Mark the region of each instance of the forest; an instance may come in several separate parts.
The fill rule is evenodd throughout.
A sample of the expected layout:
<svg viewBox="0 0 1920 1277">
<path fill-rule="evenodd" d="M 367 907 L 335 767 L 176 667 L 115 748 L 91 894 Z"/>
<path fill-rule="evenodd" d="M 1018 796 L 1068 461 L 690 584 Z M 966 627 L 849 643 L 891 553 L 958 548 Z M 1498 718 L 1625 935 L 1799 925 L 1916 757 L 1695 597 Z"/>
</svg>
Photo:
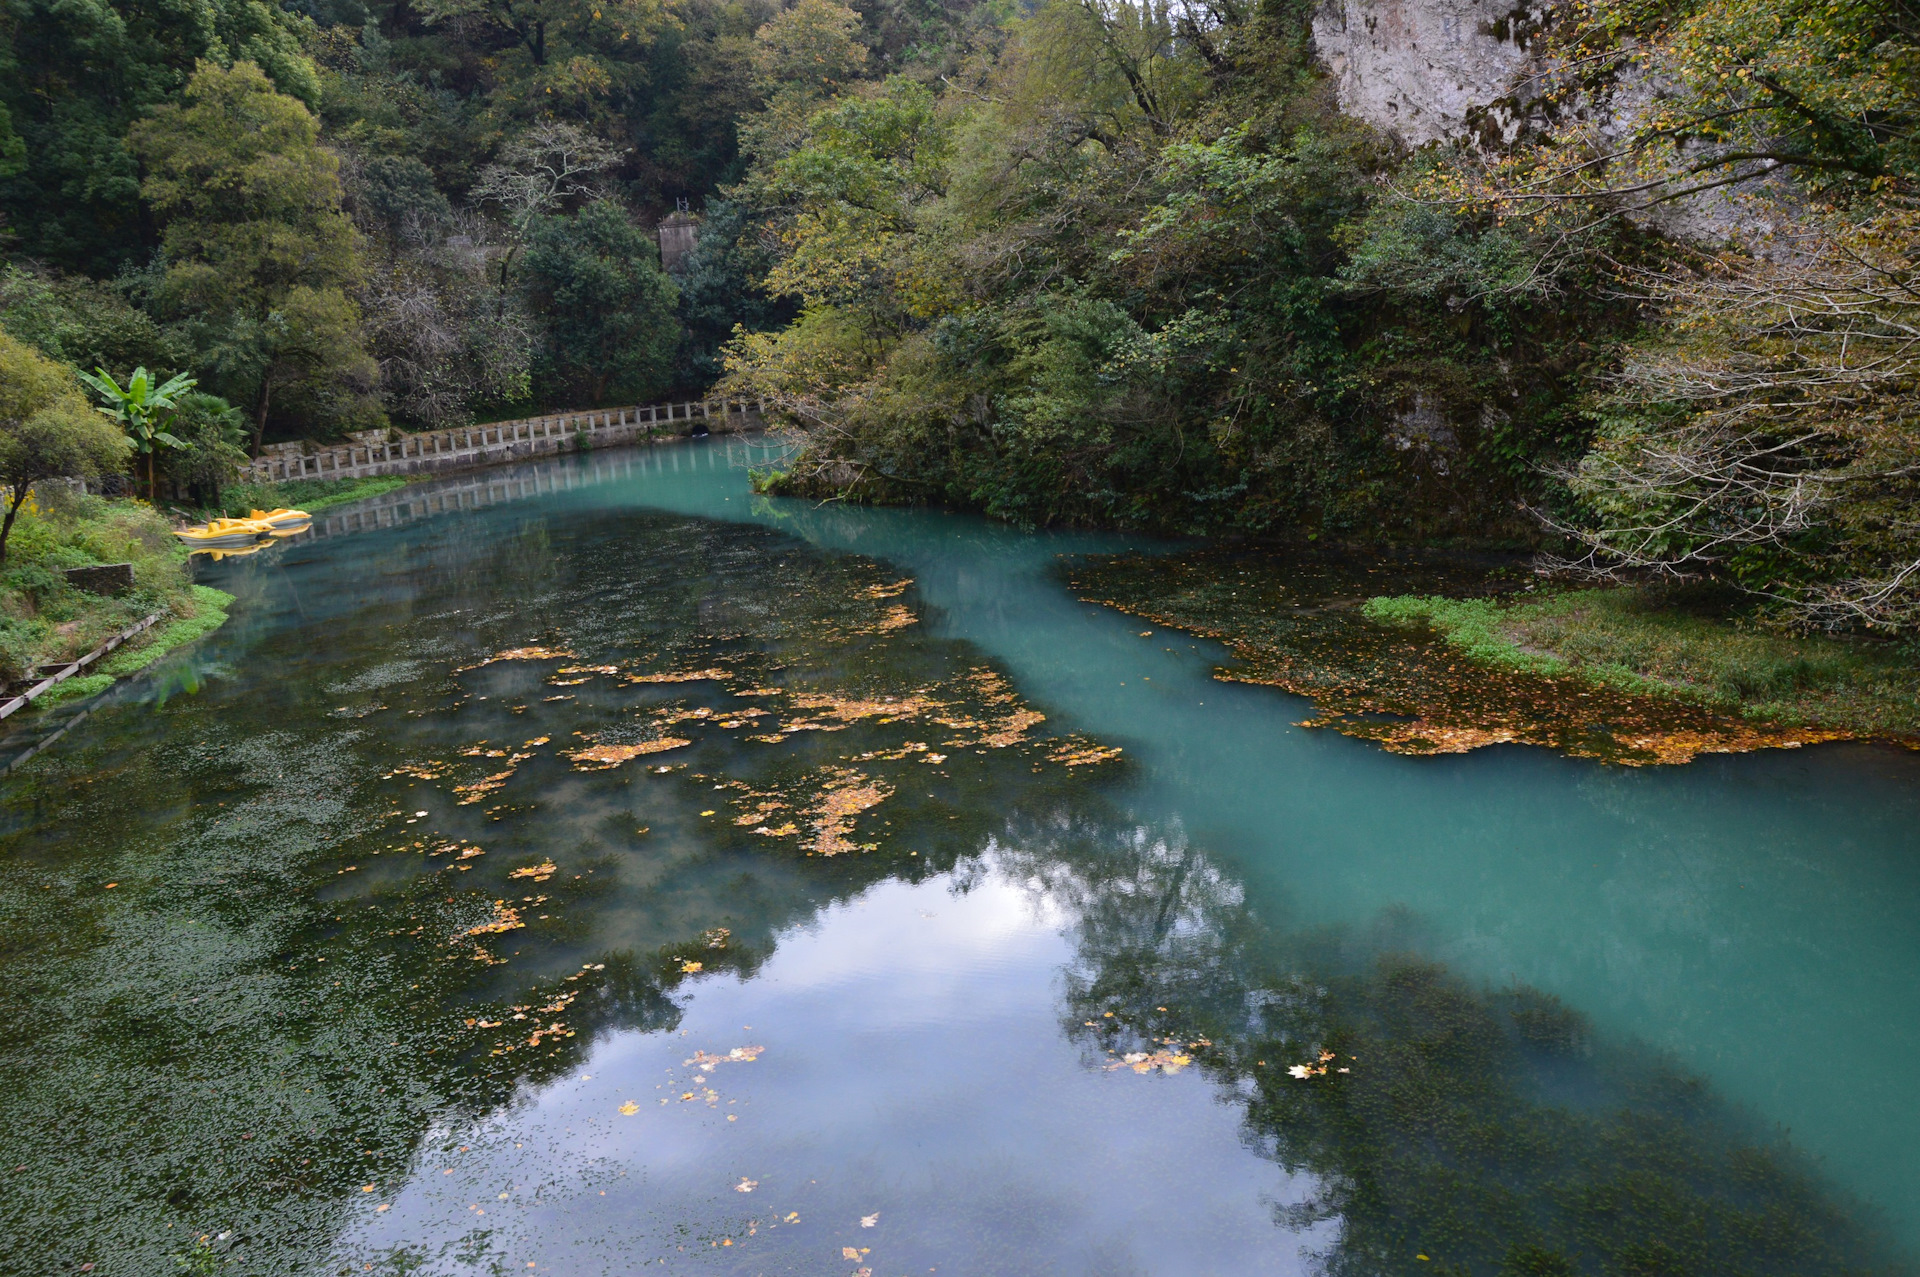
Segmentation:
<svg viewBox="0 0 1920 1277">
<path fill-rule="evenodd" d="M 1596 0 L 1514 15 L 1499 37 L 1527 50 L 1531 74 L 1457 137 L 1416 147 L 1343 111 L 1301 0 L 879 0 L 849 7 L 832 0 L 11 0 L 0 22 L 0 213 L 7 263 L 0 290 L 8 378 L 60 364 L 93 376 L 192 377 L 161 442 L 134 441 L 150 472 L 203 486 L 267 443 L 703 392 L 758 396 L 803 445 L 771 491 L 973 508 L 1005 520 L 1331 544 L 1387 542 L 1538 548 L 1572 574 L 1723 581 L 1788 626 L 1909 632 L 1920 619 L 1920 277 L 1919 12 L 1910 0 Z M 663 271 L 652 228 L 683 202 L 701 219 L 697 250 Z M 84 440 L 66 452 L 70 470 L 118 464 Z M 16 394 L 18 422 L 75 399 Z"/>
</svg>

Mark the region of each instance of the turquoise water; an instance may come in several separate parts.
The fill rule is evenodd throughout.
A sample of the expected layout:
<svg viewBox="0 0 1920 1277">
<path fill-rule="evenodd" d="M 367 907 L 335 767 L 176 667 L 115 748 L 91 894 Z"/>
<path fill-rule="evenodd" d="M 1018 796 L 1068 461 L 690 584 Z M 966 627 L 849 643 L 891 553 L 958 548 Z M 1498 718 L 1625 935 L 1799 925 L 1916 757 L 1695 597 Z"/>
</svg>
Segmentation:
<svg viewBox="0 0 1920 1277">
<path fill-rule="evenodd" d="M 1842 745 L 1631 770 L 1514 747 L 1419 759 L 1296 725 L 1310 707 L 1285 693 L 1213 679 L 1221 648 L 1076 599 L 1058 578 L 1059 556 L 1145 548 L 1119 537 L 1025 533 L 967 517 L 753 498 L 740 440 L 553 462 L 384 501 L 321 537 L 203 573 L 239 598 L 231 625 L 110 699 L 4 784 L 8 1021 L 28 1026 L 0 1056 L 8 1208 L 0 1223 L 37 1253 L 16 1271 L 146 1272 L 177 1258 L 219 1271 L 1276 1272 L 1834 1271 L 1907 1266 L 1920 1246 L 1920 910 L 1920 757 Z M 869 713 L 768 742 L 713 727 L 761 694 L 968 698 L 986 669 L 1047 720 L 1007 748 L 942 747 L 944 727 Z M 779 792 L 793 814 L 856 770 L 888 794 L 851 818 L 855 850 L 829 857 L 731 822 L 751 794 Z M 560 1019 L 560 1034 L 510 1052 L 460 1035 L 512 1013 Z M 1677 1186 L 1750 1215 L 1731 1234 L 1659 1214 Z M 645 739 L 656 728 L 690 744 L 589 771 L 561 751 Z M 1066 734 L 1125 753 L 1096 766 L 1062 766 L 1049 751 Z M 491 919 L 490 898 L 521 906 L 521 928 L 444 941 Z M 716 661 L 733 681 L 625 683 L 638 670 L 684 674 Z M 1288 1077 L 1329 1042 L 1346 1073 Z M 1120 1057 L 1160 1050 L 1182 1062 L 1140 1073 Z M 498 765 L 510 773 L 469 804 L 461 791 Z M 565 657 L 487 658 L 541 644 Z M 961 717 L 1009 713 L 990 693 Z M 429 837 L 485 852 L 429 854 Z"/>
</svg>

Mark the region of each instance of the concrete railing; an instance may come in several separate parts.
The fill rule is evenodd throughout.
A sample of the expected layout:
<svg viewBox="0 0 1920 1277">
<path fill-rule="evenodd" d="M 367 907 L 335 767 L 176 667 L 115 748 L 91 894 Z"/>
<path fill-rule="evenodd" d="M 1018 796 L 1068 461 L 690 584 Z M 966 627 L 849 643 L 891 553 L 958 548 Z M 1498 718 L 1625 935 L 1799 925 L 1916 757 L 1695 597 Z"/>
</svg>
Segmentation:
<svg viewBox="0 0 1920 1277">
<path fill-rule="evenodd" d="M 241 482 L 275 482 L 305 479 L 342 479 L 455 470 L 571 450 L 583 444 L 594 447 L 641 441 L 662 434 L 684 434 L 701 422 L 713 433 L 725 433 L 761 425 L 761 406 L 758 402 L 712 400 L 549 414 L 530 418 L 327 446 L 310 451 L 281 450 L 264 455 L 239 468 Z"/>
<path fill-rule="evenodd" d="M 583 462 L 541 461 L 500 470 L 485 470 L 428 480 L 315 515 L 310 534 L 315 539 L 360 533 L 443 515 L 588 488 L 595 485 L 624 480 L 771 467 L 781 462 L 791 449 L 785 442 L 748 435 L 717 440 L 710 447 L 688 448 L 660 439 L 661 446 L 643 449 L 621 448 L 591 455 Z M 289 544 L 299 544 L 305 537 L 290 539 Z"/>
</svg>

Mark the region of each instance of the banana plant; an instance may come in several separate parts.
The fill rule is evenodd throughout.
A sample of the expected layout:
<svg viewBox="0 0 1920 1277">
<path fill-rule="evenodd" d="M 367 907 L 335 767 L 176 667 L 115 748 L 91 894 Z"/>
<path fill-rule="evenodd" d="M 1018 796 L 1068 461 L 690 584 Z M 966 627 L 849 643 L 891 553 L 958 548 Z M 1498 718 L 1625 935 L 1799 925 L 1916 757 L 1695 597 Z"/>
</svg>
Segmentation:
<svg viewBox="0 0 1920 1277">
<path fill-rule="evenodd" d="M 178 398 L 198 384 L 196 379 L 180 373 L 161 385 L 145 366 L 135 368 L 124 388 L 105 369 L 97 368 L 95 374 L 79 373 L 80 379 L 102 399 L 100 411 L 120 424 L 132 440 L 135 454 L 146 457 L 148 500 L 156 499 L 155 456 L 160 447 L 183 448 L 186 442 L 166 431 L 176 411 Z"/>
</svg>

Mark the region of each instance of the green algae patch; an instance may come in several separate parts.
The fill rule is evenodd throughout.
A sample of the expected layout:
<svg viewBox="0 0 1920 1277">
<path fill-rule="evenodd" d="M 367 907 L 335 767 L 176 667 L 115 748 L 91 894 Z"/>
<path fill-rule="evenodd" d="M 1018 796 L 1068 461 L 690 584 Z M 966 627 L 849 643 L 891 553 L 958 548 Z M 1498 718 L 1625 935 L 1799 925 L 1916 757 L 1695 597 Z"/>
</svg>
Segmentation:
<svg viewBox="0 0 1920 1277">
<path fill-rule="evenodd" d="M 1673 688 L 1597 660 L 1584 669 L 1501 628 L 1519 577 L 1509 565 L 1404 559 L 1336 559 L 1211 548 L 1172 556 L 1133 555 L 1075 561 L 1067 573 L 1081 598 L 1227 643 L 1236 661 L 1217 673 L 1222 680 L 1272 685 L 1313 700 L 1316 712 L 1299 725 L 1332 729 L 1406 755 L 1459 753 L 1494 744 L 1530 744 L 1625 765 L 1684 763 L 1702 754 L 1794 747 L 1867 734 L 1825 723 L 1757 718 L 1723 702 L 1678 695 Z"/>
<path fill-rule="evenodd" d="M 1361 611 L 1369 618 L 1392 626 L 1429 625 L 1470 660 L 1489 666 L 1564 676 L 1641 695 L 1689 700 L 1753 722 L 1824 728 L 1857 736 L 1920 736 L 1920 668 L 1911 649 L 1868 639 L 1769 633 L 1693 612 L 1638 588 L 1561 591 L 1539 597 L 1483 598 L 1408 595 L 1370 598 Z"/>
</svg>

